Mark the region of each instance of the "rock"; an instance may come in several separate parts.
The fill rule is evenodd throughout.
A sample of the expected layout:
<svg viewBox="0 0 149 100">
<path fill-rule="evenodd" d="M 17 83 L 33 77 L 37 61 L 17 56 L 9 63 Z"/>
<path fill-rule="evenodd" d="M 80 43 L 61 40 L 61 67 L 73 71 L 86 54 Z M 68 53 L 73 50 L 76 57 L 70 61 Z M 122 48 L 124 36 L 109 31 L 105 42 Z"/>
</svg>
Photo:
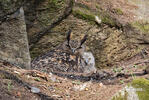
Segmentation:
<svg viewBox="0 0 149 100">
<path fill-rule="evenodd" d="M 112 99 L 109 100 L 121 100 L 119 99 L 124 100 L 148 100 L 148 96 L 149 92 L 148 87 L 149 89 L 149 80 L 142 78 L 137 78 L 139 79 L 135 79 L 125 87 L 113 96 Z"/>
<path fill-rule="evenodd" d="M 95 21 L 99 24 L 101 24 L 102 20 L 97 16 L 95 16 Z"/>
<path fill-rule="evenodd" d="M 7 21 L 2 22 L 0 26 L 0 60 L 10 62 L 10 63 L 18 66 L 24 68 L 30 69 L 30 56 L 28 44 L 28 40 L 27 36 L 26 27 L 24 16 L 24 11 L 22 7 L 15 12 L 16 13 L 10 14 L 10 15 L 8 19 L 6 19 Z"/>
<path fill-rule="evenodd" d="M 40 91 L 40 89 L 35 87 L 31 87 L 31 92 L 34 93 L 39 93 Z"/>
<path fill-rule="evenodd" d="M 6 17 L 10 17 L 8 16 L 10 15 L 17 11 L 22 5 L 24 0 L 0 0 L 0 6 L 1 4 L 0 11 L 0 20 L 4 20 Z"/>
<path fill-rule="evenodd" d="M 103 87 L 103 83 L 100 83 L 99 86 L 102 87 Z"/>
</svg>

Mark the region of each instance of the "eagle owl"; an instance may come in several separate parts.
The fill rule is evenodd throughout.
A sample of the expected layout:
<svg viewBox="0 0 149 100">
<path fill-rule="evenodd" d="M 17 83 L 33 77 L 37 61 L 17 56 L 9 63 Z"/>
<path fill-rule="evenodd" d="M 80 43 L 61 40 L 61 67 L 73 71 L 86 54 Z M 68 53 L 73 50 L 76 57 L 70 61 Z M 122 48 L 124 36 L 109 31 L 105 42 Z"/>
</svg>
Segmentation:
<svg viewBox="0 0 149 100">
<path fill-rule="evenodd" d="M 87 39 L 87 35 L 84 36 L 80 41 L 78 40 L 72 40 L 71 37 L 71 30 L 69 30 L 66 37 L 66 41 L 61 44 L 55 48 L 55 49 L 48 52 L 42 55 L 41 55 L 33 60 L 31 64 L 32 68 L 32 69 L 36 69 L 41 71 L 50 72 L 56 72 L 54 71 L 63 72 L 75 72 L 84 73 L 89 72 L 87 73 L 93 72 L 97 71 L 96 70 L 95 66 L 94 57 L 91 52 L 86 52 L 85 44 L 84 44 Z M 94 64 L 91 64 L 92 63 Z"/>
</svg>

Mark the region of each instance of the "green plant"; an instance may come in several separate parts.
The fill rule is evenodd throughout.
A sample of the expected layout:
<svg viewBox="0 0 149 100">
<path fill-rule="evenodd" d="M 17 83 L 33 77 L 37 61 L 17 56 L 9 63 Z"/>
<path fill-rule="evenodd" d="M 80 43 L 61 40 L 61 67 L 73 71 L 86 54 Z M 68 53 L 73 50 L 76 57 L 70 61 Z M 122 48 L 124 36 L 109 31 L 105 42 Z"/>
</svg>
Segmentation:
<svg viewBox="0 0 149 100">
<path fill-rule="evenodd" d="M 117 68 L 113 68 L 113 70 L 112 68 L 113 72 L 117 73 L 115 72 L 117 72 Z"/>
<path fill-rule="evenodd" d="M 123 84 L 125 83 L 124 80 L 120 80 L 120 83 Z"/>
<path fill-rule="evenodd" d="M 133 65 L 134 68 L 137 68 L 137 65 Z"/>
<path fill-rule="evenodd" d="M 113 68 L 113 72 L 117 73 L 118 71 L 119 73 L 122 72 L 123 69 L 121 67 L 119 68 Z"/>
<path fill-rule="evenodd" d="M 82 83 L 79 81 L 72 81 L 72 84 L 75 84 L 80 85 Z"/>
<path fill-rule="evenodd" d="M 40 78 L 37 77 L 33 80 L 37 81 L 40 81 Z"/>
<path fill-rule="evenodd" d="M 133 72 L 131 72 L 131 75 L 133 79 L 136 79 L 136 74 L 135 76 Z"/>
<path fill-rule="evenodd" d="M 125 72 L 126 73 L 130 72 L 126 69 Z"/>
<path fill-rule="evenodd" d="M 10 92 L 13 86 L 10 80 L 7 85 L 8 92 L 9 90 Z"/>
</svg>

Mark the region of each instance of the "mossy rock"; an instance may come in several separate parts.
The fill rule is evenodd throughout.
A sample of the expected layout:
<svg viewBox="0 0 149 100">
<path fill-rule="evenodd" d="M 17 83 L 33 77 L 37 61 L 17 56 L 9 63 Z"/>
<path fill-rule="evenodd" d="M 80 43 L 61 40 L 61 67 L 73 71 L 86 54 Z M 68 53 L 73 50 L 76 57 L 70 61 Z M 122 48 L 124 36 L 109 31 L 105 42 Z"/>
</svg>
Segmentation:
<svg viewBox="0 0 149 100">
<path fill-rule="evenodd" d="M 72 29 L 72 32 L 76 35 L 74 35 L 76 38 L 81 37 L 82 34 L 87 34 L 89 35 L 88 39 L 86 43 L 87 47 L 89 48 L 88 50 L 92 52 L 94 54 L 96 61 L 96 67 L 100 68 L 107 67 L 118 66 L 115 64 L 125 60 L 126 60 L 134 56 L 139 53 L 145 47 L 139 45 L 133 44 L 137 42 L 135 38 L 132 39 L 133 35 L 135 36 L 133 37 L 137 37 L 135 31 L 131 30 L 133 34 L 131 34 L 127 36 L 129 33 L 127 30 L 126 33 L 121 30 L 121 24 L 119 25 L 117 20 L 110 15 L 107 12 L 100 9 L 100 5 L 96 4 L 99 7 L 95 7 L 100 10 L 96 11 L 88 8 L 88 6 L 81 4 L 76 4 L 71 15 L 69 16 L 53 29 L 51 30 L 54 31 L 50 33 L 41 40 L 33 50 L 31 54 L 34 54 L 31 56 L 35 57 L 40 54 L 52 49 L 64 41 L 66 33 L 69 29 Z M 99 25 L 95 24 L 95 17 L 96 15 L 100 17 L 102 21 L 101 25 Z M 49 23 L 48 20 L 50 21 L 50 19 L 47 19 L 49 15 L 45 13 L 41 17 L 46 17 L 45 20 L 42 20 L 44 24 L 44 25 Z M 121 15 L 122 14 L 121 9 L 116 9 L 115 12 Z M 92 29 L 88 32 L 86 33 L 86 31 L 90 28 Z M 102 30 L 102 29 L 105 25 L 107 28 Z M 47 37 L 49 37 L 48 39 L 47 41 Z M 54 15 L 51 16 L 54 17 Z M 119 27 L 118 29 L 116 28 Z"/>
<path fill-rule="evenodd" d="M 62 16 L 66 7 L 68 6 L 69 0 L 30 0 L 32 1 L 27 1 L 29 2 L 28 5 L 25 5 L 25 16 L 27 24 L 27 29 L 29 37 L 29 39 L 33 37 L 32 36 L 46 28 L 52 24 L 56 20 L 61 16 Z"/>
<path fill-rule="evenodd" d="M 134 81 L 130 84 L 134 87 L 137 88 L 142 89 L 142 91 L 137 91 L 137 92 L 139 99 L 140 100 L 148 100 L 149 96 L 149 80 L 143 78 L 139 78 L 139 79 L 132 80 Z"/>
<path fill-rule="evenodd" d="M 149 80 L 142 78 L 138 78 L 136 79 L 135 79 L 130 83 L 122 90 L 115 95 L 112 99 L 113 100 L 148 100 L 149 96 Z"/>
<path fill-rule="evenodd" d="M 131 84 L 133 86 L 137 88 L 139 87 L 142 88 L 147 89 L 149 92 L 149 80 L 148 80 L 144 78 L 138 78 L 134 80 L 133 80 Z"/>
</svg>

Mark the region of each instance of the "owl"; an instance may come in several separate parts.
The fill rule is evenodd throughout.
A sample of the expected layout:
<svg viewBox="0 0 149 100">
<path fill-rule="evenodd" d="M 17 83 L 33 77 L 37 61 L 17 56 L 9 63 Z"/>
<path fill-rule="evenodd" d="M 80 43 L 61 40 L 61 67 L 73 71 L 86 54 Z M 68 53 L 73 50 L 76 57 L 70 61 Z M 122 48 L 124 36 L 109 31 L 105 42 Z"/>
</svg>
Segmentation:
<svg viewBox="0 0 149 100">
<path fill-rule="evenodd" d="M 66 41 L 65 41 L 61 44 L 57 46 L 54 50 L 49 51 L 42 55 L 41 55 L 33 60 L 31 63 L 32 70 L 33 69 L 35 69 L 46 72 L 69 72 L 88 73 L 95 72 L 96 70 L 95 66 L 94 57 L 91 52 L 86 52 L 85 44 L 84 44 L 87 39 L 87 35 L 86 35 L 80 40 L 75 40 L 71 39 L 71 30 L 69 30 L 66 37 Z"/>
</svg>

